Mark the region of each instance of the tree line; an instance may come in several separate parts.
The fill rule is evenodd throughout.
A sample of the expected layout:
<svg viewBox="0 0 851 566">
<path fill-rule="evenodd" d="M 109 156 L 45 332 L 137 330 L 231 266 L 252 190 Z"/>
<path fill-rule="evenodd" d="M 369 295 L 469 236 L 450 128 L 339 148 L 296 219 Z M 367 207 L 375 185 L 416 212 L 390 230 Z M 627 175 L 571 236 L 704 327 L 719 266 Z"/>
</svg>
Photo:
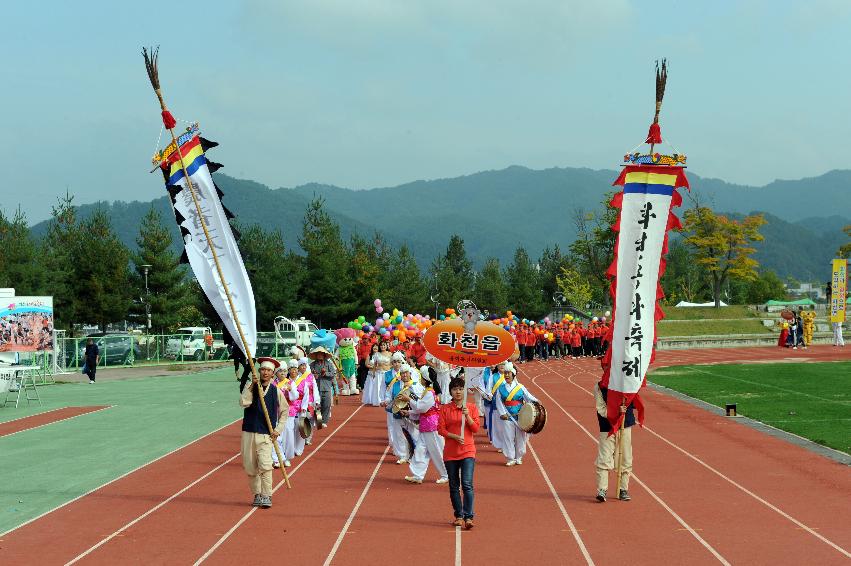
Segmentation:
<svg viewBox="0 0 851 566">
<path fill-rule="evenodd" d="M 582 308 L 589 304 L 610 305 L 606 272 L 612 260 L 616 234 L 610 229 L 617 216 L 608 193 L 596 211 L 574 210 L 572 219 L 579 235 L 563 252 L 557 244 L 535 257 L 518 245 L 509 264 L 503 266 L 497 258 L 488 258 L 476 270 L 460 236 L 451 234 L 446 248 L 423 271 L 405 244 L 393 248 L 378 231 L 371 238 L 356 234 L 347 241 L 319 198 L 313 200 L 306 210 L 298 240 L 301 252 L 286 248 L 281 232 L 258 225 L 239 225 L 239 245 L 254 288 L 259 329 L 271 330 L 276 315 L 304 316 L 324 326 L 342 325 L 354 315 L 371 313 L 374 299 L 410 312 L 426 314 L 455 306 L 461 299 L 472 299 L 481 309 L 496 313 L 511 310 L 533 320 L 547 315 L 556 300 Z M 86 219 L 78 218 L 72 195 L 65 194 L 53 208 L 46 235 L 36 239 L 20 209 L 9 218 L 0 210 L 0 287 L 14 287 L 18 295 L 53 295 L 56 327 L 73 331 L 78 324 L 105 326 L 127 320 L 144 326 L 146 307 L 151 312 L 152 332 L 165 333 L 181 326 L 207 324 L 218 319 L 178 254 L 164 218 L 152 207 L 141 221 L 134 251 L 127 248 L 118 238 L 105 211 L 97 210 Z M 758 213 L 736 221 L 697 203 L 683 213 L 683 232 L 672 236 L 662 285 L 669 305 L 682 300 L 696 302 L 760 303 L 772 298 L 785 298 L 784 282 L 773 272 L 759 269 L 752 244 L 762 239 L 758 229 L 766 222 Z M 147 266 L 147 287 L 143 266 Z"/>
</svg>

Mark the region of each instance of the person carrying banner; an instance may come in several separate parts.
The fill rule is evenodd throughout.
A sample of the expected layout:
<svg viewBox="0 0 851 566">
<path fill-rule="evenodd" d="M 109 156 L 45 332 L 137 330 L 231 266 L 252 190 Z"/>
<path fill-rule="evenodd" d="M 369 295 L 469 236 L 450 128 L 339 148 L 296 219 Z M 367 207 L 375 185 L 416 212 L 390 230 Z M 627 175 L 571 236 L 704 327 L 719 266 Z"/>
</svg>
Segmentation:
<svg viewBox="0 0 851 566">
<path fill-rule="evenodd" d="M 272 460 L 273 444 L 280 435 L 286 424 L 288 404 L 281 390 L 270 383 L 274 372 L 281 364 L 272 358 L 260 358 L 260 373 L 259 382 L 263 402 L 266 406 L 273 429 L 269 430 L 260 405 L 261 399 L 254 393 L 256 388 L 254 384 L 258 383 L 258 379 L 255 375 L 251 382 L 247 383 L 241 394 L 240 404 L 244 409 L 242 428 L 241 451 L 244 469 L 248 477 L 249 487 L 254 496 L 253 505 L 265 508 L 272 507 L 272 476 L 273 464 Z"/>
<path fill-rule="evenodd" d="M 618 467 L 619 459 L 621 464 L 620 489 L 617 498 L 625 502 L 631 499 L 628 492 L 629 477 L 632 471 L 633 458 L 631 442 L 631 428 L 636 422 L 633 403 L 621 410 L 624 417 L 621 435 L 622 457 L 617 448 L 617 435 L 611 434 L 612 426 L 607 417 L 607 389 L 600 383 L 596 383 L 594 393 L 600 433 L 599 436 L 598 453 L 595 461 L 597 493 L 595 498 L 600 502 L 605 502 L 608 488 L 609 472 Z"/>
<path fill-rule="evenodd" d="M 525 455 L 528 433 L 522 430 L 516 422 L 523 403 L 537 400 L 516 378 L 516 367 L 506 365 L 505 379 L 494 394 L 494 398 L 497 405 L 496 409 L 500 416 L 500 422 L 502 426 L 503 453 L 507 459 L 506 466 L 522 465 L 522 459 Z"/>
</svg>

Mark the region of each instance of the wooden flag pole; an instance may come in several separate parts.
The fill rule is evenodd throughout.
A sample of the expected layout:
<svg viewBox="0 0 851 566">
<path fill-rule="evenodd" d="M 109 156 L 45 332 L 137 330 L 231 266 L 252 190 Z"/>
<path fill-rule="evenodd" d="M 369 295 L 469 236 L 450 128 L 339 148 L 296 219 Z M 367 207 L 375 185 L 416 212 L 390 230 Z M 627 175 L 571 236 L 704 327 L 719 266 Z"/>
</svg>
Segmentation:
<svg viewBox="0 0 851 566">
<path fill-rule="evenodd" d="M 468 393 L 467 372 L 465 368 L 464 389 L 462 405 L 462 414 L 460 435 L 460 439 L 461 444 L 464 444 L 465 431 L 466 425 L 466 421 L 467 417 L 463 414 L 463 410 L 467 405 Z"/>
<path fill-rule="evenodd" d="M 183 156 L 172 126 L 169 131 L 176 148 L 180 162 L 203 232 L 212 255 L 217 272 L 228 302 L 235 325 L 241 340 L 256 388 L 259 404 L 261 406 L 265 421 L 269 431 L 273 430 L 270 418 L 263 395 L 253 357 L 250 352 L 249 346 L 238 317 L 237 312 L 209 232 L 193 185 L 189 176 Z M 151 82 L 160 104 L 163 113 L 168 112 L 161 91 L 158 77 L 157 60 L 157 52 L 152 52 L 149 57 L 147 50 L 142 49 Z M 284 459 L 281 453 L 277 442 L 273 440 L 273 446 L 279 461 L 281 470 L 288 488 L 292 488 L 288 474 L 284 465 Z"/>
<path fill-rule="evenodd" d="M 618 496 L 620 495 L 621 485 L 621 479 L 623 467 L 623 434 L 626 412 L 626 407 L 625 402 L 622 401 L 620 423 L 617 434 L 618 437 L 616 441 L 618 457 L 617 470 L 617 482 Z"/>
</svg>

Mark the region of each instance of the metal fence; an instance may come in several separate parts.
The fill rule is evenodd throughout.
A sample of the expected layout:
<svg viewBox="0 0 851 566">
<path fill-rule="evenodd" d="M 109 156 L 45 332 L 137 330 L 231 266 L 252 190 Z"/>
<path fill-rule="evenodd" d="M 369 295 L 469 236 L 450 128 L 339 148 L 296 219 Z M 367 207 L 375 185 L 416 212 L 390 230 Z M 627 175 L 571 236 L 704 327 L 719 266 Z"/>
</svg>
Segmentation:
<svg viewBox="0 0 851 566">
<path fill-rule="evenodd" d="M 201 363 L 211 361 L 223 361 L 229 359 L 231 353 L 222 341 L 222 333 L 214 333 L 212 346 L 207 345 L 203 338 L 193 338 L 183 334 L 154 335 L 136 334 L 110 334 L 92 337 L 99 350 L 100 359 L 98 367 L 114 367 L 184 363 Z M 87 337 L 70 338 L 64 337 L 57 337 L 55 348 L 57 363 L 62 368 L 70 371 L 81 369 L 85 361 L 84 356 Z M 270 356 L 277 357 L 286 355 L 291 345 L 276 337 L 274 332 L 258 332 L 256 356 Z"/>
</svg>

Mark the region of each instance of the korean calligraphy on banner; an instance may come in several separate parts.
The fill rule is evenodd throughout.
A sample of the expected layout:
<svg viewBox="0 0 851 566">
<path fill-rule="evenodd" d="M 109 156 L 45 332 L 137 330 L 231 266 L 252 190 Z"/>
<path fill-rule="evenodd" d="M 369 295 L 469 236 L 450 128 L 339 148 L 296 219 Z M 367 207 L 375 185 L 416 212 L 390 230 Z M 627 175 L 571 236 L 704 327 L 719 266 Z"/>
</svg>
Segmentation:
<svg viewBox="0 0 851 566">
<path fill-rule="evenodd" d="M 608 418 L 615 430 L 618 425 L 621 404 L 634 402 L 639 414 L 639 420 L 643 420 L 643 407 L 637 394 L 645 382 L 646 373 L 653 358 L 655 339 L 655 324 L 663 315 L 656 302 L 663 296 L 659 280 L 664 271 L 669 229 L 680 227 L 679 220 L 670 210 L 683 202 L 675 187 L 688 187 L 688 182 L 681 167 L 627 166 L 614 184 L 623 186 L 623 191 L 615 196 L 612 205 L 620 209 L 618 221 L 613 229 L 619 233 L 613 262 L 607 274 L 614 279 L 611 288 L 613 303 L 613 324 L 611 346 L 604 359 L 603 385 L 608 387 Z"/>
<path fill-rule="evenodd" d="M 832 259 L 831 289 L 831 295 L 829 298 L 829 322 L 836 322 L 841 323 L 845 322 L 847 302 L 846 303 L 847 287 L 847 259 Z"/>
<path fill-rule="evenodd" d="M 430 327 L 425 334 L 424 343 L 427 352 L 443 362 L 464 367 L 489 367 L 509 359 L 514 353 L 516 345 L 513 336 L 503 328 L 487 321 L 476 322 L 474 332 L 469 333 L 461 319 L 443 321 Z"/>
<path fill-rule="evenodd" d="M 235 337 L 239 336 L 236 323 L 237 318 L 248 343 L 249 352 L 243 352 L 248 356 L 254 357 L 256 346 L 256 314 L 253 290 L 229 221 L 233 217 L 224 207 L 220 199 L 220 192 L 212 180 L 210 166 L 214 170 L 221 166 L 207 161 L 204 146 L 208 142 L 196 136 L 180 146 L 180 153 L 172 152 L 162 167 L 173 208 L 184 241 L 186 256 L 196 278 L 230 334 Z M 216 266 L 216 259 L 220 266 L 236 312 L 233 313 Z M 183 164 L 194 188 L 194 200 L 188 186 Z M 212 244 L 212 251 L 204 232 L 205 225 Z M 240 339 L 236 343 L 240 349 L 245 349 Z M 199 206 L 194 205 L 196 198 Z"/>
</svg>

